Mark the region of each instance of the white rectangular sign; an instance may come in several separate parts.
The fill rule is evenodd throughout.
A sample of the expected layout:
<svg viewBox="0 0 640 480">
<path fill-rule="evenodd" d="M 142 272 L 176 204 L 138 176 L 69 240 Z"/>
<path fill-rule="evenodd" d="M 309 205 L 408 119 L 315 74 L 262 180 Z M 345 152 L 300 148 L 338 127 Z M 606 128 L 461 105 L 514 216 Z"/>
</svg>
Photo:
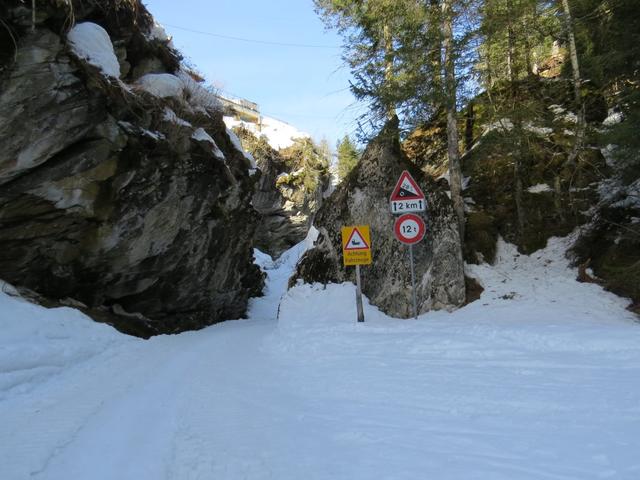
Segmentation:
<svg viewBox="0 0 640 480">
<path fill-rule="evenodd" d="M 424 199 L 405 199 L 401 200 L 391 200 L 390 205 L 392 214 L 399 214 L 415 212 L 422 212 L 426 210 L 426 203 Z"/>
</svg>

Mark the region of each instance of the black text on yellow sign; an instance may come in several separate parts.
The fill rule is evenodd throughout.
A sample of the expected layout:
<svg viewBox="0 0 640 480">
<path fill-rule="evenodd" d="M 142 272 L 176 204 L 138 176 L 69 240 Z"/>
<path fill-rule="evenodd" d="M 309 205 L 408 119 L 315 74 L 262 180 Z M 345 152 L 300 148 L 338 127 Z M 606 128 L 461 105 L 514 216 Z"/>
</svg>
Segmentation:
<svg viewBox="0 0 640 480">
<path fill-rule="evenodd" d="M 351 226 L 342 227 L 341 231 L 342 237 L 343 262 L 344 266 L 365 265 L 370 265 L 372 262 L 371 245 L 370 230 L 368 225 Z"/>
</svg>

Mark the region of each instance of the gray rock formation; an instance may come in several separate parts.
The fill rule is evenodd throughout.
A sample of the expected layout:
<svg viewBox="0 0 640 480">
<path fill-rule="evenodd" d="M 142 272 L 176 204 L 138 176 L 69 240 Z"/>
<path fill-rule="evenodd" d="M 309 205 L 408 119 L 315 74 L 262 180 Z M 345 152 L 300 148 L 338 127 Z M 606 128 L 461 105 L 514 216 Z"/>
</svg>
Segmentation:
<svg viewBox="0 0 640 480">
<path fill-rule="evenodd" d="M 329 283 L 333 282 L 354 281 L 354 267 L 343 268 L 341 245 L 341 226 L 360 224 L 370 224 L 372 238 L 373 264 L 362 268 L 363 290 L 372 303 L 391 316 L 405 318 L 412 316 L 411 285 L 408 255 L 408 248 L 396 240 L 393 233 L 394 218 L 389 209 L 389 197 L 402 171 L 409 170 L 426 194 L 428 206 L 426 214 L 427 232 L 425 239 L 414 247 L 417 285 L 418 309 L 420 313 L 435 309 L 450 309 L 462 305 L 465 300 L 465 280 L 459 235 L 450 201 L 443 190 L 414 167 L 403 157 L 397 137 L 397 123 L 391 121 L 380 135 L 369 144 L 360 162 L 324 204 L 317 214 L 314 223 L 320 233 L 316 245 L 303 256 L 290 283 L 292 286 L 296 281 Z"/>
<path fill-rule="evenodd" d="M 255 247 L 275 258 L 305 238 L 310 227 L 315 214 L 322 204 L 323 198 L 322 194 L 328 186 L 329 182 L 328 164 L 321 158 L 321 154 L 316 150 L 310 139 L 300 139 L 292 146 L 279 152 L 272 148 L 264 138 L 258 138 L 246 129 L 241 128 L 236 130 L 243 142 L 243 146 L 253 155 L 262 173 L 253 198 L 252 204 L 260 216 L 256 234 Z"/>
<path fill-rule="evenodd" d="M 38 28 L 32 35 L 29 30 L 30 11 L 18 2 L 16 8 L 5 11 L 7 21 L 19 36 L 17 55 L 0 55 L 3 62 L 0 71 L 0 166 L 0 278 L 54 300 L 72 299 L 86 305 L 86 311 L 126 332 L 145 336 L 196 328 L 244 315 L 248 297 L 260 293 L 263 277 L 252 262 L 252 247 L 257 215 L 250 204 L 256 178 L 249 175 L 250 163 L 230 140 L 219 112 L 194 109 L 176 99 L 163 99 L 132 90 L 70 54 L 56 22 L 65 20 L 55 2 L 38 11 Z M 124 2 L 75 2 L 77 22 L 88 9 L 108 29 L 115 22 L 119 29 L 109 31 L 132 72 L 150 61 L 143 52 L 163 52 L 152 59 L 175 59 L 175 53 L 144 34 L 150 18 L 141 4 L 135 12 L 121 12 Z M 167 107 L 186 122 L 177 122 L 167 116 Z M 210 136 L 194 135 L 194 131 L 201 128 Z M 169 73 L 174 60 L 162 62 Z M 115 11 L 118 21 L 108 16 Z"/>
</svg>

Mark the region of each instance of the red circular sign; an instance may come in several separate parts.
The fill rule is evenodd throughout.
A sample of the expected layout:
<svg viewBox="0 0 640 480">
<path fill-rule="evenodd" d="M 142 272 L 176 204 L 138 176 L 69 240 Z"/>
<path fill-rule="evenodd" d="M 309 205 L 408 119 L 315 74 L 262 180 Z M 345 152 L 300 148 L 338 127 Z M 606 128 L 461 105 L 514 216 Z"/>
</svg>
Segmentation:
<svg viewBox="0 0 640 480">
<path fill-rule="evenodd" d="M 401 242 L 405 244 L 410 245 L 420 242 L 424 237 L 426 230 L 426 226 L 422 218 L 414 214 L 405 214 L 397 218 L 394 227 L 395 237 Z"/>
</svg>

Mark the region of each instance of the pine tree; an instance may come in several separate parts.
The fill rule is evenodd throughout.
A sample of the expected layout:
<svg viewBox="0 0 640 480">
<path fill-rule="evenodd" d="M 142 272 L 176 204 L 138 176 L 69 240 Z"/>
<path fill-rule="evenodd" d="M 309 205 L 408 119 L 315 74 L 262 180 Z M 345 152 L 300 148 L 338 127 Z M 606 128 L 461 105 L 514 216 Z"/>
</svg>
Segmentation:
<svg viewBox="0 0 640 480">
<path fill-rule="evenodd" d="M 360 156 L 358 151 L 348 135 L 346 135 L 340 142 L 339 140 L 337 145 L 338 167 L 338 175 L 341 180 L 345 178 L 358 162 Z"/>
<path fill-rule="evenodd" d="M 371 0 L 364 2 L 356 0 L 315 0 L 316 9 L 328 26 L 336 29 L 343 35 L 345 42 L 344 60 L 350 68 L 354 79 L 350 86 L 353 94 L 360 100 L 367 102 L 370 110 L 367 116 L 367 124 L 372 123 L 375 127 L 409 107 L 419 95 L 420 83 L 417 79 L 417 72 L 424 69 L 422 59 L 416 62 L 416 52 L 417 38 L 424 24 L 425 14 L 423 2 L 416 0 Z"/>
</svg>

